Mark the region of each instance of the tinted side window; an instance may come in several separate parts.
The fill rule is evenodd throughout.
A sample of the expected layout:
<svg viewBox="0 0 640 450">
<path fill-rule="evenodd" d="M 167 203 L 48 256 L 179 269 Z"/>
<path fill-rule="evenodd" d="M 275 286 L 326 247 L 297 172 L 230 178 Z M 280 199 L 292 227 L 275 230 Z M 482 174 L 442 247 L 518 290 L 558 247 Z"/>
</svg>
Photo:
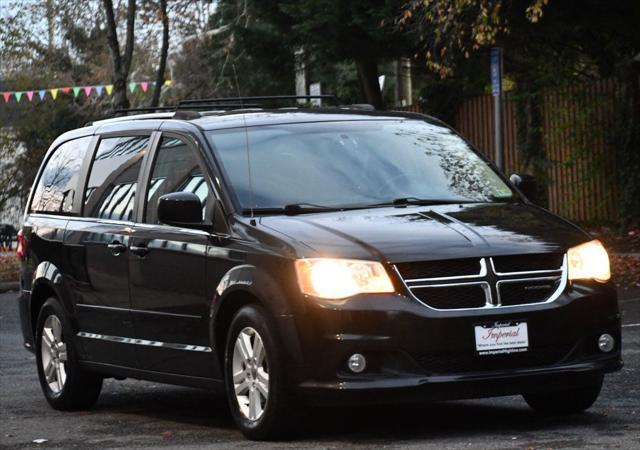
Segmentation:
<svg viewBox="0 0 640 450">
<path fill-rule="evenodd" d="M 79 213 L 73 210 L 74 199 L 78 188 L 79 176 L 83 161 L 92 137 L 88 136 L 63 143 L 53 153 L 47 162 L 36 187 L 31 206 L 31 211 L 36 212 L 63 213 Z"/>
<path fill-rule="evenodd" d="M 132 220 L 137 181 L 144 154 L 148 149 L 150 138 L 137 136 L 133 137 L 107 138 L 101 141 L 93 161 L 85 194 L 84 215 L 90 217 L 118 220 Z"/>
<path fill-rule="evenodd" d="M 209 189 L 195 153 L 188 145 L 179 139 L 164 137 L 157 151 L 149 184 L 145 217 L 145 223 L 159 223 L 157 217 L 157 206 L 159 197 L 168 193 L 184 191 L 195 193 L 200 199 L 203 204 L 203 219 L 207 218 L 206 209 L 207 200 L 209 193 Z"/>
</svg>

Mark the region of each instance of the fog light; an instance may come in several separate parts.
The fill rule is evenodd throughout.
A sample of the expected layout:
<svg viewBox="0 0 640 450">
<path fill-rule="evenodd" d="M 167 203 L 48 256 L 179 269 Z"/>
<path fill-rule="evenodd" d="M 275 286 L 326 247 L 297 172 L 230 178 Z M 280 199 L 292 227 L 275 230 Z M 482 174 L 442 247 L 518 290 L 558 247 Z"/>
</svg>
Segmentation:
<svg viewBox="0 0 640 450">
<path fill-rule="evenodd" d="M 598 340 L 598 345 L 599 349 L 603 352 L 608 352 L 612 351 L 615 345 L 615 339 L 609 334 L 605 333 L 600 336 Z"/>
<path fill-rule="evenodd" d="M 366 358 L 361 354 L 357 353 L 350 356 L 348 360 L 348 366 L 351 371 L 355 373 L 360 373 L 364 371 L 366 367 Z"/>
</svg>

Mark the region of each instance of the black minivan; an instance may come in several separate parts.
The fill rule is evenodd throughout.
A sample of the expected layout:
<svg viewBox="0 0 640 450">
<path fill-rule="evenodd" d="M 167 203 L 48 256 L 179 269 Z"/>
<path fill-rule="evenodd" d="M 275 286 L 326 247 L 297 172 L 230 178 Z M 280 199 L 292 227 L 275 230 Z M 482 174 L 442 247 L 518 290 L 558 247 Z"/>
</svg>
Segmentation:
<svg viewBox="0 0 640 450">
<path fill-rule="evenodd" d="M 423 401 L 521 394 L 530 406 L 543 412 L 568 413 L 589 409 L 600 392 L 604 374 L 621 369 L 620 315 L 605 248 L 577 226 L 531 203 L 518 188 L 519 177 L 508 180 L 465 140 L 440 121 L 420 114 L 373 111 L 360 107 L 241 109 L 213 105 L 208 112 L 178 111 L 116 117 L 65 133 L 52 144 L 33 185 L 19 238 L 19 255 L 22 261 L 19 305 L 25 346 L 35 353 L 41 386 L 48 403 L 60 410 L 88 408 L 97 401 L 104 377 L 133 378 L 204 388 L 226 394 L 234 420 L 248 439 L 271 439 L 291 431 L 307 405 Z"/>
</svg>

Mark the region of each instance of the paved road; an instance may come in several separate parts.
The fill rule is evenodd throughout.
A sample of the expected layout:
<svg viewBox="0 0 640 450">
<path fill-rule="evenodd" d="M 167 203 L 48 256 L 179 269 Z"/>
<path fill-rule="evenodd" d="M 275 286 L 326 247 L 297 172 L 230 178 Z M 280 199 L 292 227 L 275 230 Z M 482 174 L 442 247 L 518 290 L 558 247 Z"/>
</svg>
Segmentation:
<svg viewBox="0 0 640 450">
<path fill-rule="evenodd" d="M 0 294 L 0 448 L 128 448 L 151 447 L 282 448 L 403 447 L 426 448 L 521 448 L 640 448 L 640 304 L 640 298 L 630 298 L 622 301 L 625 370 L 608 376 L 599 401 L 588 413 L 562 418 L 542 417 L 529 410 L 520 397 L 440 403 L 415 407 L 321 409 L 311 413 L 298 440 L 268 445 L 245 441 L 234 428 L 225 401 L 202 391 L 133 380 L 119 381 L 107 380 L 96 408 L 85 412 L 63 413 L 50 409 L 43 397 L 37 380 L 34 356 L 22 349 L 14 294 Z M 46 444 L 33 444 L 34 439 L 47 439 Z"/>
</svg>

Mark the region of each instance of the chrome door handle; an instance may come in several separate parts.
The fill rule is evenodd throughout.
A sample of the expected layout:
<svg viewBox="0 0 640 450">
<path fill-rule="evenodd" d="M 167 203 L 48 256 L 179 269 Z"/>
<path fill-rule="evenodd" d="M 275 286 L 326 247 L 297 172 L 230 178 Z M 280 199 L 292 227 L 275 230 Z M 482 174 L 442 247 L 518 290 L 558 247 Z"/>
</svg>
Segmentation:
<svg viewBox="0 0 640 450">
<path fill-rule="evenodd" d="M 142 258 L 142 257 L 146 256 L 149 252 L 149 248 L 145 245 L 136 246 L 132 245 L 131 247 L 130 245 L 130 251 L 138 256 Z"/>
<path fill-rule="evenodd" d="M 121 254 L 126 251 L 127 247 L 125 245 L 118 241 L 113 241 L 107 245 L 111 252 L 114 256 L 117 256 Z"/>
</svg>

